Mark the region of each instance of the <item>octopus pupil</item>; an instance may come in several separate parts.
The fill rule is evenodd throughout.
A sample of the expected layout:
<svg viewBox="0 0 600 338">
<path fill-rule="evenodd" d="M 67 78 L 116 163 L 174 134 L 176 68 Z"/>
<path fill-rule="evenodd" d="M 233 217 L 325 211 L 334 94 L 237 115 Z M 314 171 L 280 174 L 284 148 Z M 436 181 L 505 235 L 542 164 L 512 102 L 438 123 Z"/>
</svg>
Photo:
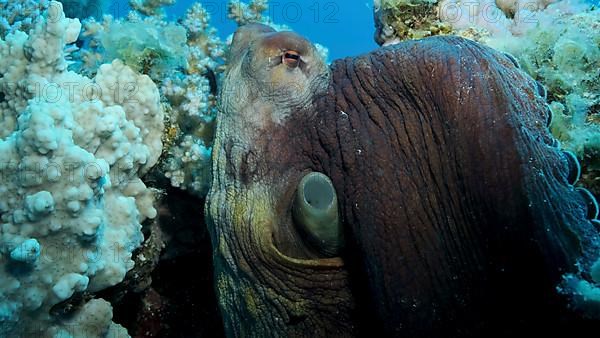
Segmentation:
<svg viewBox="0 0 600 338">
<path fill-rule="evenodd" d="M 285 58 L 288 58 L 292 59 L 297 60 L 299 59 L 299 55 L 290 53 L 285 53 Z"/>
</svg>

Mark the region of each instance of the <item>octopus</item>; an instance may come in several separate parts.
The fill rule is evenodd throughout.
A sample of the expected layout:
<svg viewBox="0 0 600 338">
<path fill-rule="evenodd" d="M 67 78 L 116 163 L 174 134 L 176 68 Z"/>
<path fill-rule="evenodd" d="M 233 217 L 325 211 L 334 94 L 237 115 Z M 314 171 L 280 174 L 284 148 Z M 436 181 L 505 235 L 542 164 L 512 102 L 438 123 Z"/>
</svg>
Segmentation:
<svg viewBox="0 0 600 338">
<path fill-rule="evenodd" d="M 234 36 L 220 94 L 212 167 L 212 182 L 205 209 L 213 250 L 214 274 L 219 306 L 227 336 L 346 337 L 372 335 L 411 337 L 492 336 L 557 329 L 566 318 L 582 319 L 565 291 L 566 275 L 597 286 L 600 250 L 598 205 L 589 191 L 574 186 L 580 173 L 576 158 L 563 150 L 547 129 L 552 116 L 545 101 L 545 89 L 521 70 L 513 57 L 459 37 L 432 37 L 381 48 L 361 56 L 336 60 L 329 67 L 308 40 L 292 32 L 277 32 L 265 25 L 251 24 L 240 27 Z"/>
</svg>

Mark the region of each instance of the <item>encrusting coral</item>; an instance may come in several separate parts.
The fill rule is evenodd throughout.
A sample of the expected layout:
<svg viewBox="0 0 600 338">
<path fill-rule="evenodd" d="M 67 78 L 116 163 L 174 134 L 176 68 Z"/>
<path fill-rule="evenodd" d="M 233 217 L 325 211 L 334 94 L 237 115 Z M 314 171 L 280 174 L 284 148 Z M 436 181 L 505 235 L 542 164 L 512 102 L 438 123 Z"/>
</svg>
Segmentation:
<svg viewBox="0 0 600 338">
<path fill-rule="evenodd" d="M 59 336 L 67 333 L 74 336 L 103 337 L 112 334 L 126 335 L 126 330 L 111 321 L 112 311 L 110 304 L 98 298 L 72 309 L 61 307 L 61 303 L 74 297 L 96 292 L 121 282 L 133 265 L 132 252 L 142 243 L 141 221 L 157 216 L 153 204 L 153 193 L 139 178 L 157 162 L 162 150 L 163 116 L 157 88 L 148 76 L 141 75 L 117 60 L 100 66 L 94 78 L 89 78 L 69 70 L 68 52 L 74 49 L 68 46 L 77 40 L 81 26 L 79 20 L 66 18 L 59 2 L 51 2 L 46 13 L 37 20 L 29 34 L 17 30 L 0 41 L 0 97 L 0 115 L 4 121 L 0 142 L 0 215 L 2 222 L 0 229 L 0 336 Z"/>
</svg>

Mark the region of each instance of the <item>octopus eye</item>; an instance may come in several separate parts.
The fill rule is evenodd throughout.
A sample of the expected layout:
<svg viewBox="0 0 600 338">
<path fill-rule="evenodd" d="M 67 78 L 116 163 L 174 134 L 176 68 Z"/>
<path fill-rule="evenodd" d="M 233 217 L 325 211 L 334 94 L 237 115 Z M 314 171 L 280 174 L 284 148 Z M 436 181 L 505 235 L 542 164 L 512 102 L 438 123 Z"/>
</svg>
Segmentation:
<svg viewBox="0 0 600 338">
<path fill-rule="evenodd" d="M 300 60 L 300 56 L 298 52 L 290 50 L 288 50 L 283 54 L 282 59 L 283 63 L 287 65 L 288 67 L 292 68 L 296 68 L 299 64 Z"/>
</svg>

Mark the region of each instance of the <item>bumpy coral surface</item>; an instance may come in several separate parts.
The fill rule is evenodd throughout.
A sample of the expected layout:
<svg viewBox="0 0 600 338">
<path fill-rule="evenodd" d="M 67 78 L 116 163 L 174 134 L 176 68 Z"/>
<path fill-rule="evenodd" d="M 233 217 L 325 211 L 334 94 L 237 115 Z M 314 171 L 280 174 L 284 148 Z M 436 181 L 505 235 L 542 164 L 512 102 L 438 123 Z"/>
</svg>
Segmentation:
<svg viewBox="0 0 600 338">
<path fill-rule="evenodd" d="M 0 0 L 0 37 L 3 38 L 7 33 L 19 30 L 26 32 L 31 28 L 34 22 L 49 5 L 49 0 L 23 0 L 19 1 L 5 0 Z"/>
<path fill-rule="evenodd" d="M 149 75 L 159 88 L 162 100 L 168 112 L 167 123 L 167 131 L 163 137 L 165 147 L 159 170 L 171 181 L 173 186 L 189 190 L 202 197 L 206 194 L 210 177 L 210 156 L 216 109 L 216 86 L 222 69 L 225 44 L 218 37 L 216 30 L 209 25 L 210 16 L 200 3 L 193 4 L 179 23 L 167 22 L 158 11 L 164 3 L 147 2 L 157 6 L 151 13 L 134 6 L 137 11 L 132 11 L 125 19 L 116 19 L 106 15 L 102 22 L 92 19 L 84 21 L 84 35 L 88 47 L 81 52 L 82 63 L 78 65 L 87 74 L 94 74 L 97 70 L 97 65 L 118 59 L 139 72 Z"/>
<path fill-rule="evenodd" d="M 0 290 L 0 336 L 53 336 L 68 333 L 74 336 L 102 337 L 108 334 L 125 333 L 123 328 L 111 322 L 112 312 L 111 305 L 102 300 L 92 300 L 81 306 L 71 308 L 60 305 L 74 297 L 89 299 L 89 294 L 119 283 L 133 266 L 132 252 L 142 242 L 141 221 L 157 216 L 153 204 L 153 194 L 139 178 L 157 162 L 162 150 L 163 117 L 157 88 L 148 76 L 138 74 L 118 60 L 101 66 L 93 79 L 67 70 L 68 45 L 77 40 L 81 26 L 78 20 L 65 18 L 61 4 L 52 1 L 50 10 L 37 22 L 29 35 L 19 30 L 0 41 L 0 89 L 1 93 L 0 110 L 3 126 L 0 142 Z"/>
</svg>

